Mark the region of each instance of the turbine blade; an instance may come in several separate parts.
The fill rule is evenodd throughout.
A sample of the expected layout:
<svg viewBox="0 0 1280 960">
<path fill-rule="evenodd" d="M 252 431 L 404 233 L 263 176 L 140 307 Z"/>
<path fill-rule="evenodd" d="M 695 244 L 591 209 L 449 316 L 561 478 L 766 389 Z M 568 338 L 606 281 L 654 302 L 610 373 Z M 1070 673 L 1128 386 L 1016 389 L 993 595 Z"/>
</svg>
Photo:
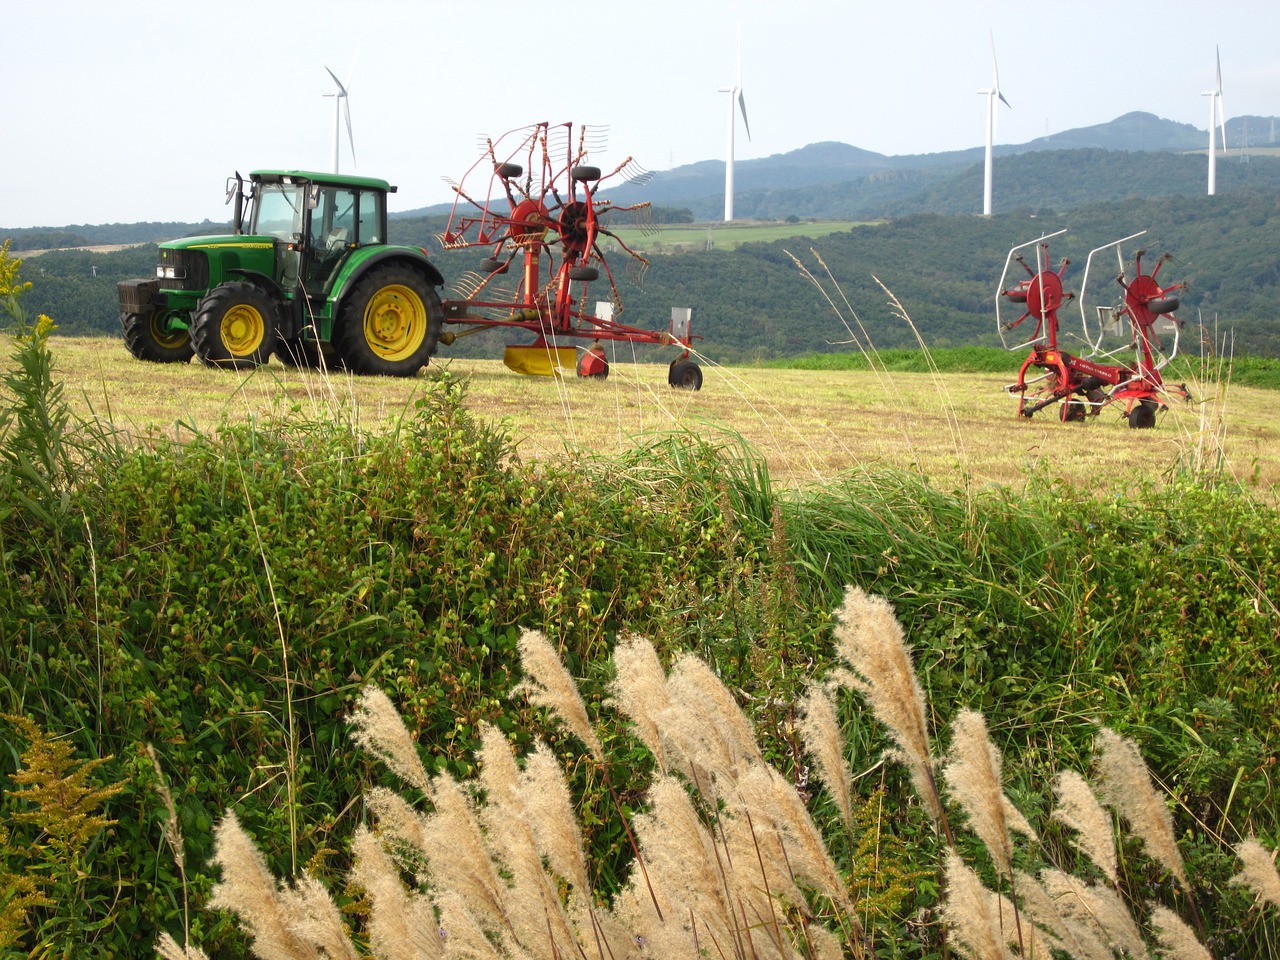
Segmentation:
<svg viewBox="0 0 1280 960">
<path fill-rule="evenodd" d="M 1216 70 L 1216 90 L 1219 95 L 1221 95 L 1222 89 L 1222 84 L 1220 58 L 1220 50 L 1215 46 Z"/>
<path fill-rule="evenodd" d="M 349 98 L 344 97 L 343 102 L 344 114 L 352 155 L 353 165 L 356 165 L 356 158 L 349 106 Z"/>
<path fill-rule="evenodd" d="M 739 89 L 737 97 L 738 104 L 744 123 L 749 140 L 751 139 L 749 124 L 746 111 L 744 95 L 740 89 Z"/>
<path fill-rule="evenodd" d="M 325 68 L 333 80 L 338 89 L 338 95 L 344 97 L 345 97 L 347 92 L 346 89 L 331 69 L 326 66 Z"/>
<path fill-rule="evenodd" d="M 997 88 L 996 93 L 1000 101 L 1004 103 L 1006 107 L 1012 109 L 1011 105 L 1001 92 Z"/>
</svg>

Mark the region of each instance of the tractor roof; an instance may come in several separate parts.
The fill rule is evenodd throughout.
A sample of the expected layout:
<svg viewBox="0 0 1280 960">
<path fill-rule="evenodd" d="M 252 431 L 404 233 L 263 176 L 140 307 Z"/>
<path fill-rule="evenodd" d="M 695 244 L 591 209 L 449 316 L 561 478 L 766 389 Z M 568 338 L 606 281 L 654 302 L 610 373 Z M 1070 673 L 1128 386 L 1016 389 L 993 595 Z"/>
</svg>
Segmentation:
<svg viewBox="0 0 1280 960">
<path fill-rule="evenodd" d="M 383 190 L 389 193 L 395 193 L 397 188 L 384 180 L 375 178 L 300 170 L 258 170 L 250 173 L 250 179 L 260 182 L 275 183 L 309 183 L 313 182 L 325 185 L 342 186 L 350 186 Z"/>
</svg>

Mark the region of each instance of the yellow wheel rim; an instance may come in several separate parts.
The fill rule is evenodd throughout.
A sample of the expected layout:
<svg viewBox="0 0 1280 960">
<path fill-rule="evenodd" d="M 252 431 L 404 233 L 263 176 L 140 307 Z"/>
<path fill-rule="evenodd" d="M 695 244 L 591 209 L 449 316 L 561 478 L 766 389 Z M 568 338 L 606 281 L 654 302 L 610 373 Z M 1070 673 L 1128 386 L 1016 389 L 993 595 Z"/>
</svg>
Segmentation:
<svg viewBox="0 0 1280 960">
<path fill-rule="evenodd" d="M 150 329 L 152 338 L 157 345 L 164 348 L 176 348 L 186 345 L 190 339 L 189 331 L 185 329 L 168 330 L 161 321 L 164 315 L 158 312 L 152 312 L 150 320 Z"/>
<path fill-rule="evenodd" d="M 265 321 L 260 311 L 248 304 L 235 304 L 224 313 L 221 324 L 221 336 L 224 346 L 231 355 L 241 357 L 251 354 L 261 346 L 265 335 Z"/>
<path fill-rule="evenodd" d="M 404 360 L 414 355 L 425 339 L 427 328 L 427 312 L 422 300 L 412 288 L 397 283 L 379 289 L 371 298 L 364 312 L 363 329 L 367 344 L 378 356 L 391 361 Z"/>
</svg>

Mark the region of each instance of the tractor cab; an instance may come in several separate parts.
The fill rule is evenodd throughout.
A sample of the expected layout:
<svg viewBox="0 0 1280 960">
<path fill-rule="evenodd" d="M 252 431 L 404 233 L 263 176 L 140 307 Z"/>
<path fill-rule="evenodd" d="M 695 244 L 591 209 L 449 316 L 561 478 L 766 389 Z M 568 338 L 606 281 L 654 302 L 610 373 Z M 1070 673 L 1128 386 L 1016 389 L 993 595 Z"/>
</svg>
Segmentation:
<svg viewBox="0 0 1280 960">
<path fill-rule="evenodd" d="M 287 297 L 295 297 L 300 285 L 308 299 L 323 299 L 329 292 L 343 264 L 352 250 L 386 243 L 386 194 L 396 190 L 385 181 L 369 178 L 320 174 L 300 171 L 261 171 L 250 174 L 247 214 L 236 225 L 250 236 L 273 238 L 277 251 L 274 279 Z"/>
</svg>

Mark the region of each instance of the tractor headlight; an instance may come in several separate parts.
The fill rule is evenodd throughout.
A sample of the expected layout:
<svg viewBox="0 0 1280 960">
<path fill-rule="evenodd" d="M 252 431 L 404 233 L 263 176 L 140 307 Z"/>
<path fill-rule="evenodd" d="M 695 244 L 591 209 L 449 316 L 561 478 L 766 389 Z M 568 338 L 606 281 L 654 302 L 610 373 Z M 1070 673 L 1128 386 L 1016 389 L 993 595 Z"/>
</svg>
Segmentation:
<svg viewBox="0 0 1280 960">
<path fill-rule="evenodd" d="M 159 264 L 156 268 L 156 279 L 176 280 L 183 279 L 186 273 L 185 268 L 167 264 Z"/>
</svg>

